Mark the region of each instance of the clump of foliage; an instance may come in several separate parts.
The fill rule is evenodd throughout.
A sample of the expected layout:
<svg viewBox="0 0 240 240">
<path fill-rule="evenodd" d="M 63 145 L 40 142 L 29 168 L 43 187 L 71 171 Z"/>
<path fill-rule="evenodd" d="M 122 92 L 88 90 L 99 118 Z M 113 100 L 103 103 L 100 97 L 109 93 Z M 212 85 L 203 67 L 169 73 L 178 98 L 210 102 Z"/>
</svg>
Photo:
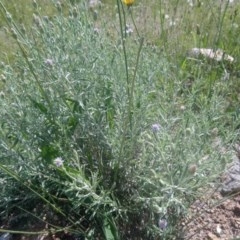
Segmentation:
<svg viewBox="0 0 240 240">
<path fill-rule="evenodd" d="M 218 67 L 211 68 L 208 75 L 202 72 L 202 68 L 186 60 L 180 65 L 172 64 L 171 59 L 162 50 L 148 44 L 137 29 L 131 8 L 127 8 L 118 0 L 117 9 L 120 29 L 112 39 L 104 28 L 97 29 L 85 4 L 80 3 L 70 4 L 67 11 L 59 2 L 55 4 L 58 14 L 51 17 L 44 17 L 36 4 L 33 27 L 27 31 L 22 31 L 1 3 L 1 11 L 6 18 L 13 38 L 15 39 L 19 49 L 14 62 L 10 64 L 5 63 L 0 67 L 4 78 L 0 108 L 1 118 L 0 123 L 0 180 L 3 186 L 0 195 L 0 215 L 4 222 L 12 214 L 18 218 L 30 216 L 38 219 L 39 223 L 48 223 L 47 231 L 53 234 L 65 232 L 80 239 L 173 239 L 180 232 L 176 227 L 179 220 L 186 212 L 188 206 L 204 187 L 216 180 L 223 169 L 229 157 L 229 152 L 224 147 L 230 145 L 235 140 L 238 115 L 226 112 L 225 94 L 227 94 L 227 84 L 217 80 Z M 131 35 L 125 30 L 126 16 L 131 16 L 136 34 Z M 15 221 L 9 221 L 7 227 L 14 227 Z"/>
</svg>

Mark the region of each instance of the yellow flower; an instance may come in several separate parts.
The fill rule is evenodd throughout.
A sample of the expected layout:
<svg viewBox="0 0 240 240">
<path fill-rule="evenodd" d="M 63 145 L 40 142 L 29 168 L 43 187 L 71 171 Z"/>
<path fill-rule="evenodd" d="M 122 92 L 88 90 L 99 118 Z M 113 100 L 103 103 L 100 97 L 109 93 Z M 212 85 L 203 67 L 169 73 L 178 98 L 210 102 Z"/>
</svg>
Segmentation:
<svg viewBox="0 0 240 240">
<path fill-rule="evenodd" d="M 134 0 L 122 0 L 124 4 L 128 5 L 126 6 L 131 6 L 134 2 Z"/>
</svg>

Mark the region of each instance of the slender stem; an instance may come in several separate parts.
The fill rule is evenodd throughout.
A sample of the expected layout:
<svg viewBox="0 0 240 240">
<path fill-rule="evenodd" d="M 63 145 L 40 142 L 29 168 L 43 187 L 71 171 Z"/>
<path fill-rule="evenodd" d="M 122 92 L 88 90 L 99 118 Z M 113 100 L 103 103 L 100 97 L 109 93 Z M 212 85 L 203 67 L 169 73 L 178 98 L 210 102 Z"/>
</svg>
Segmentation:
<svg viewBox="0 0 240 240">
<path fill-rule="evenodd" d="M 30 235 L 40 235 L 49 234 L 49 231 L 35 231 L 37 232 L 25 231 L 14 230 L 6 229 L 0 229 L 0 232 L 5 233 L 19 234 Z M 50 230 L 54 232 L 54 233 L 62 231 L 62 230 L 63 229 L 59 230 L 54 231 L 56 230 L 53 231 L 52 229 Z"/>
<path fill-rule="evenodd" d="M 215 46 L 218 46 L 219 45 L 219 41 L 221 36 L 223 24 L 226 13 L 227 10 L 229 5 L 229 1 L 227 1 L 225 7 L 221 18 L 219 22 L 220 22 L 218 29 L 218 31 L 215 42 Z M 220 6 L 220 11 L 219 16 L 221 16 L 221 8 Z"/>
<path fill-rule="evenodd" d="M 131 9 L 131 7 L 128 8 L 129 12 L 130 12 L 131 18 L 138 36 L 140 39 L 140 44 L 137 55 L 136 64 L 134 69 L 134 73 L 132 81 L 130 83 L 128 65 L 127 53 L 125 44 L 126 34 L 126 18 L 124 9 L 121 0 L 117 0 L 118 11 L 122 43 L 124 56 L 127 84 L 128 109 L 128 118 L 125 119 L 123 125 L 124 128 L 120 145 L 119 159 L 118 160 L 115 167 L 113 188 L 116 182 L 118 175 L 120 164 L 121 161 L 123 161 L 123 153 L 125 144 L 127 137 L 128 131 L 129 129 L 131 134 L 132 132 L 132 118 L 134 107 L 134 91 L 136 79 L 137 72 L 139 63 L 140 55 L 141 50 L 143 45 L 143 38 L 140 38 L 140 36 L 135 23 Z M 121 14 L 120 3 L 122 8 L 122 14 L 121 16 Z M 122 17 L 123 14 L 123 20 Z M 130 129 L 128 127 L 129 125 Z M 124 27 L 123 25 L 124 22 Z"/>
<path fill-rule="evenodd" d="M 135 109 L 134 108 L 133 103 L 134 95 L 134 91 L 136 79 L 136 76 L 139 63 L 140 55 L 144 40 L 142 37 L 140 40 L 140 45 L 138 50 L 136 64 L 134 70 L 134 74 L 131 87 L 130 100 L 131 98 L 131 110 Z"/>
<path fill-rule="evenodd" d="M 166 32 L 164 28 L 164 20 L 165 16 L 162 14 L 164 14 L 162 4 L 162 0 L 160 0 L 160 13 L 159 11 L 160 19 L 160 24 L 161 26 L 160 33 L 162 37 L 162 41 L 165 51 L 166 49 Z"/>
<path fill-rule="evenodd" d="M 140 38 L 140 34 L 139 33 L 136 25 L 134 20 L 132 10 L 130 6 L 129 9 L 129 10 L 131 18 L 132 21 L 135 29 L 139 38 Z M 140 39 L 140 41 L 141 41 L 141 40 Z"/>
<path fill-rule="evenodd" d="M 124 25 L 123 27 L 123 22 L 126 26 L 126 21 L 125 14 L 121 0 L 117 0 L 118 13 L 120 26 L 121 37 L 123 50 L 124 57 L 125 69 L 126 74 L 127 90 L 127 94 L 129 103 L 131 102 L 130 97 L 130 85 L 129 76 L 128 63 L 126 47 L 125 43 L 126 35 L 126 30 Z M 132 122 L 131 109 L 128 110 L 128 115 L 129 119 L 130 127 L 132 126 Z M 122 18 L 120 6 L 121 3 L 123 15 L 123 20 Z"/>
</svg>

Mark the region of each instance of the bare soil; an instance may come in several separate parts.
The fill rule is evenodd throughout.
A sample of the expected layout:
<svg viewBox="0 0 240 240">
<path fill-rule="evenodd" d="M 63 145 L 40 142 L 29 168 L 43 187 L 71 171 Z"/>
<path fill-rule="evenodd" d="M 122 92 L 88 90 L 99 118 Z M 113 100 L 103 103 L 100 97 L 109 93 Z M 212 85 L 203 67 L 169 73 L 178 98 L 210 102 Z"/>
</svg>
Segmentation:
<svg viewBox="0 0 240 240">
<path fill-rule="evenodd" d="M 208 192 L 203 198 L 195 201 L 190 208 L 188 218 L 185 219 L 180 223 L 184 230 L 184 235 L 183 239 L 190 240 L 233 240 L 240 239 L 240 193 L 238 193 L 233 196 L 223 196 L 218 192 Z"/>
</svg>

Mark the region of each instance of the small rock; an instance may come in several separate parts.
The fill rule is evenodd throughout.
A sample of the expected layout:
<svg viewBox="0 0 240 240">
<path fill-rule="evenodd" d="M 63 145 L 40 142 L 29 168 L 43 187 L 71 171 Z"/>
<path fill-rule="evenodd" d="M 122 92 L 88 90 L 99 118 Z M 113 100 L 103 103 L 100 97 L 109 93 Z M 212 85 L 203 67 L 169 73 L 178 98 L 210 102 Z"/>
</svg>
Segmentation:
<svg viewBox="0 0 240 240">
<path fill-rule="evenodd" d="M 231 165 L 228 169 L 225 174 L 225 179 L 222 185 L 221 193 L 224 195 L 228 194 L 229 195 L 238 192 L 240 192 L 240 162 L 237 156 L 235 156 Z"/>
<path fill-rule="evenodd" d="M 208 59 L 214 60 L 218 62 L 222 61 L 223 60 L 227 61 L 231 63 L 234 61 L 234 58 L 231 56 L 227 54 L 222 50 L 221 49 L 213 50 L 215 49 L 199 48 L 193 48 L 188 52 L 188 56 L 191 57 L 196 57 L 196 58 L 200 57 L 204 57 Z"/>
<path fill-rule="evenodd" d="M 208 239 L 211 240 L 220 240 L 216 235 L 210 232 L 208 234 Z"/>
</svg>

